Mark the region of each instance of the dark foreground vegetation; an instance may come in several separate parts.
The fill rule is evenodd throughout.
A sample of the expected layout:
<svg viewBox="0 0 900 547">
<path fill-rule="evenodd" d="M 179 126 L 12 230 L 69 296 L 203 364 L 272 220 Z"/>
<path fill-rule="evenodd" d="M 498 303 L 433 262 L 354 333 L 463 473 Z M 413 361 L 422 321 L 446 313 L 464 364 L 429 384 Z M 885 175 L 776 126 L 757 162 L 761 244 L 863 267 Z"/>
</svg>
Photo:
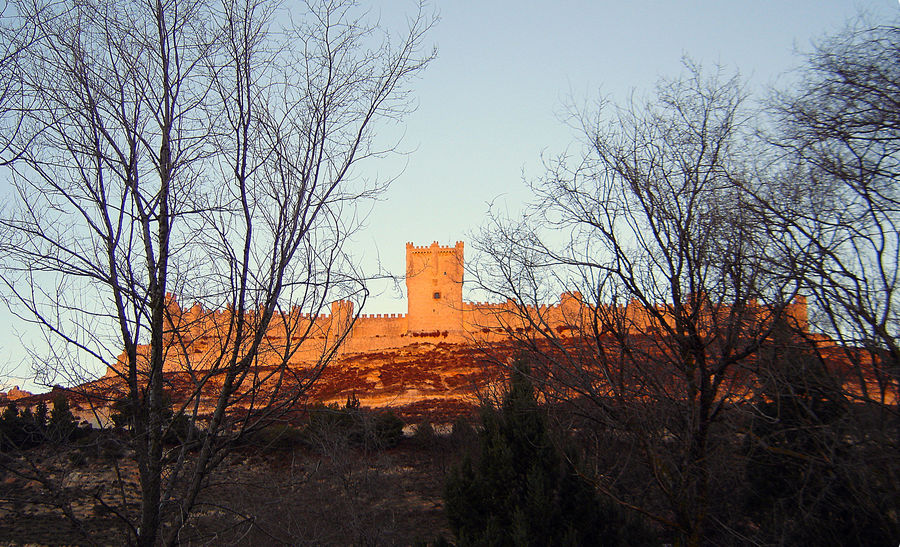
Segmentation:
<svg viewBox="0 0 900 547">
<path fill-rule="evenodd" d="M 896 22 L 861 24 L 822 40 L 806 58 L 791 88 L 752 98 L 738 75 L 710 72 L 687 60 L 682 76 L 662 79 L 653 91 L 619 104 L 601 101 L 595 109 L 572 109 L 572 123 L 583 135 L 581 152 L 546 159 L 546 173 L 529 183 L 535 197 L 524 214 L 511 218 L 498 209 L 475 243 L 482 257 L 474 271 L 478 285 L 517 313 L 506 321 L 506 334 L 525 350 L 541 398 L 560 412 L 556 417 L 592 448 L 587 476 L 606 500 L 637 513 L 659 529 L 661 541 L 681 545 L 891 545 L 900 539 L 898 439 L 900 380 L 900 29 Z M 580 304 L 561 311 L 572 328 L 557 332 L 546 299 L 563 292 Z"/>
<path fill-rule="evenodd" d="M 226 458 L 209 478 L 198 501 L 199 511 L 185 523 L 177 538 L 179 544 L 298 545 L 377 545 L 410 544 L 422 539 L 449 535 L 443 516 L 441 496 L 444 474 L 462 445 L 454 436 L 417 435 L 404 439 L 401 420 L 388 413 L 376 413 L 355 407 L 352 403 L 343 408 L 317 408 L 295 425 L 273 425 L 249 437 Z M 139 476 L 127 447 L 128 432 L 118 429 L 84 431 L 66 441 L 49 438 L 25 450 L 4 450 L 0 484 L 0 544 L 126 545 L 132 536 L 125 522 L 139 512 Z M 167 454 L 178 443 L 167 443 Z"/>
<path fill-rule="evenodd" d="M 642 439 L 617 428 L 599 428 L 595 420 L 566 405 L 539 404 L 535 377 L 525 361 L 519 360 L 506 388 L 486 398 L 476 416 L 461 416 L 448 428 L 422 422 L 403 436 L 404 422 L 391 413 L 362 409 L 351 395 L 344 406 L 316 406 L 291 423 L 274 424 L 247 437 L 211 474 L 197 503 L 200 509 L 182 524 L 177 539 L 180 544 L 403 545 L 658 545 L 678 543 L 677 529 L 656 516 L 666 514 L 669 501 L 656 487 L 658 467 L 643 458 Z M 896 459 L 847 425 L 879 422 L 866 407 L 846 400 L 823 376 L 802 375 L 802 384 L 775 387 L 754 401 L 730 406 L 711 437 L 713 459 L 709 468 L 709 525 L 703 544 L 732 545 L 894 545 L 897 531 Z M 35 426 L 41 419 L 10 404 L 0 420 L 4 438 L 25 443 L 5 445 L 0 453 L 0 540 L 6 544 L 116 545 L 129 542 L 128 519 L 139 510 L 139 482 L 125 428 L 98 430 L 76 426 L 61 397 L 41 430 Z M 169 455 L 189 437 L 204 435 L 197 431 L 167 439 Z M 661 408 L 635 401 L 634 407 L 646 415 L 659 415 Z M 668 448 L 677 453 L 679 440 L 670 436 Z"/>
</svg>

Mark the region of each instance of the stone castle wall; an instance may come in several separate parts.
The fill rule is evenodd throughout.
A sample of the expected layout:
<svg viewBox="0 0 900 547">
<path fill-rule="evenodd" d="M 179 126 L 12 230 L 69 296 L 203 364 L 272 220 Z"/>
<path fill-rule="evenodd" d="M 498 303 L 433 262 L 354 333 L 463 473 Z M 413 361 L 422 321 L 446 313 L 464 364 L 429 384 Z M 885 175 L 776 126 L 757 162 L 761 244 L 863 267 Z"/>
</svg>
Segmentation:
<svg viewBox="0 0 900 547">
<path fill-rule="evenodd" d="M 562 336 L 584 324 L 595 310 L 584 304 L 578 293 L 563 293 L 558 304 L 523 309 L 511 301 L 501 303 L 465 302 L 462 295 L 464 264 L 464 244 L 460 241 L 450 248 L 434 242 L 429 246 L 406 245 L 408 314 L 355 314 L 352 301 L 339 301 L 331 304 L 331 314 L 309 316 L 298 311 L 274 317 L 264 338 L 260 354 L 260 364 L 286 361 L 298 367 L 331 356 L 380 352 L 419 343 L 444 343 L 460 344 L 508 340 L 508 332 L 520 332 L 537 328 L 551 330 Z M 225 348 L 233 347 L 233 317 L 228 310 L 205 310 L 198 305 L 182 310 L 173 298 L 169 306 L 170 326 L 164 370 L 169 371 L 218 367 Z M 622 308 L 603 310 L 621 314 L 636 331 L 649 334 L 661 330 L 648 309 L 634 301 Z M 804 331 L 807 327 L 806 300 L 799 297 L 788 309 L 788 313 Z M 245 315 L 251 331 L 258 318 L 252 312 Z M 668 315 L 664 305 L 656 308 L 664 317 Z M 147 347 L 140 347 L 142 358 L 146 359 Z M 764 320 L 765 312 L 760 310 L 759 317 Z M 115 374 L 111 368 L 106 375 Z M 118 360 L 124 362 L 124 354 Z"/>
</svg>

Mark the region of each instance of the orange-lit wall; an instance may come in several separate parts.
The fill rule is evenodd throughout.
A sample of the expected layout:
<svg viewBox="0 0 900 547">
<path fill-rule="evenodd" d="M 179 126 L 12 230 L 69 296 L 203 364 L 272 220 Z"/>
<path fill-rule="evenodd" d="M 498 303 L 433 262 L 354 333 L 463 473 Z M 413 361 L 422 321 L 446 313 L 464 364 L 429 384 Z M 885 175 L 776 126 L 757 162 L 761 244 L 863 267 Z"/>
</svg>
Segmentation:
<svg viewBox="0 0 900 547">
<path fill-rule="evenodd" d="M 406 246 L 408 311 L 408 331 L 421 333 L 446 331 L 457 332 L 463 330 L 462 311 L 463 306 L 462 291 L 464 256 L 464 244 L 458 241 L 454 247 L 443 247 L 436 242 L 426 247 L 418 247 L 408 242 Z"/>
<path fill-rule="evenodd" d="M 273 363 L 285 360 L 298 366 L 321 359 L 347 333 L 340 345 L 339 354 L 370 353 L 424 342 L 471 343 L 475 340 L 489 342 L 508 338 L 508 333 L 538 328 L 551 330 L 560 335 L 576 329 L 593 309 L 585 305 L 578 293 L 563 293 L 558 304 L 520 310 L 514 302 L 497 303 L 463 302 L 462 295 L 464 246 L 461 241 L 449 248 L 434 242 L 429 246 L 406 245 L 408 314 L 364 314 L 356 317 L 352 302 L 340 301 L 332 303 L 330 315 L 307 316 L 295 311 L 288 316 L 275 316 L 268 328 L 261 351 L 260 361 Z M 164 370 L 204 369 L 214 366 L 233 337 L 228 339 L 230 315 L 226 310 L 205 310 L 197 305 L 184 311 L 172 297 L 169 307 L 171 330 Z M 633 301 L 624 308 L 609 308 L 623 315 L 632 328 L 643 333 L 653 332 L 657 322 L 646 308 Z M 788 313 L 804 331 L 808 327 L 806 300 L 799 296 L 788 308 Z M 668 324 L 665 305 L 656 308 Z M 255 315 L 247 314 L 251 332 Z M 145 360 L 147 350 L 142 346 L 138 352 Z M 766 321 L 760 309 L 756 320 Z"/>
</svg>

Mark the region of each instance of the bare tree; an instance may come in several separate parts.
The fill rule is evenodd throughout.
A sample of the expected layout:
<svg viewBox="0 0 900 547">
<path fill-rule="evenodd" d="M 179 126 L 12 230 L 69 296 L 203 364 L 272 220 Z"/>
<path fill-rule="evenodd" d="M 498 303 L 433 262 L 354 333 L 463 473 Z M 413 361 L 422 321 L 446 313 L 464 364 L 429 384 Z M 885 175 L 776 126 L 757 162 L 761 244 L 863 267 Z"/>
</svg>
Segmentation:
<svg viewBox="0 0 900 547">
<path fill-rule="evenodd" d="M 20 80 L 18 76 L 19 60 L 24 49 L 34 42 L 35 36 L 34 29 L 14 14 L 12 7 L 9 3 L 5 3 L 0 9 L 0 24 L 4 30 L 4 34 L 15 36 L 14 40 L 3 39 L 0 43 L 0 167 L 9 161 L 10 143 L 20 136 L 22 116 L 17 115 L 17 95 L 20 90 L 19 85 Z"/>
<path fill-rule="evenodd" d="M 852 28 L 823 41 L 808 57 L 798 90 L 776 94 L 774 104 L 779 133 L 773 140 L 782 153 L 776 160 L 783 168 L 782 180 L 775 183 L 767 194 L 759 195 L 760 203 L 777 215 L 781 233 L 794 275 L 802 277 L 820 312 L 819 326 L 849 350 L 847 355 L 858 367 L 857 387 L 860 398 L 882 404 L 897 400 L 900 375 L 900 199 L 900 87 L 900 26 L 892 25 Z M 872 385 L 863 378 L 863 370 L 872 371 L 868 378 L 878 380 Z M 860 359 L 871 361 L 874 367 L 864 366 Z"/>
<path fill-rule="evenodd" d="M 796 89 L 774 94 L 771 107 L 776 124 L 768 139 L 774 146 L 763 156 L 767 172 L 775 175 L 769 184 L 745 190 L 769 218 L 770 240 L 777 249 L 771 271 L 796 279 L 812 298 L 811 316 L 815 328 L 829 335 L 827 339 L 787 351 L 793 354 L 768 371 L 764 384 L 771 387 L 756 419 L 766 433 L 752 449 L 764 455 L 750 458 L 750 468 L 775 460 L 791 480 L 778 486 L 772 522 L 761 527 L 781 535 L 773 540 L 785 543 L 831 542 L 890 545 L 900 528 L 897 518 L 895 485 L 900 474 L 895 458 L 900 437 L 900 418 L 896 406 L 900 392 L 900 313 L 898 266 L 900 259 L 900 125 L 900 29 L 895 23 L 877 27 L 859 23 L 838 34 L 825 39 L 808 55 Z M 826 361 L 841 363 L 841 367 L 822 367 Z M 790 443 L 790 451 L 778 451 Z"/>
<path fill-rule="evenodd" d="M 621 109 L 602 103 L 598 112 L 576 112 L 575 120 L 588 141 L 585 155 L 551 160 L 547 175 L 532 185 L 538 200 L 521 224 L 496 217 L 478 243 L 483 259 L 475 275 L 485 290 L 509 299 L 506 329 L 533 350 L 536 376 L 544 382 L 548 397 L 566 401 L 631 452 L 618 452 L 616 460 L 624 466 L 637 457 L 656 493 L 649 499 L 645 488 L 623 489 L 616 469 L 603 469 L 597 485 L 621 503 L 646 514 L 675 534 L 681 544 L 698 545 L 727 532 L 715 524 L 722 476 L 734 472 L 721 466 L 721 452 L 728 449 L 725 415 L 750 394 L 752 363 L 777 320 L 790 312 L 797 285 L 767 274 L 765 223 L 738 188 L 754 182 L 744 167 L 750 151 L 744 93 L 737 78 L 707 77 L 690 63 L 688 77 L 660 82 L 655 96 L 645 103 L 633 101 Z M 544 306 L 550 294 L 565 291 L 560 306 Z"/>
<path fill-rule="evenodd" d="M 420 48 L 431 21 L 420 6 L 404 34 L 395 36 L 371 24 L 355 3 L 333 0 L 307 2 L 303 13 L 284 13 L 270 1 L 194 0 L 51 2 L 28 0 L 12 3 L 17 18 L 34 30 L 35 40 L 22 48 L 14 100 L 21 130 L 5 153 L 18 197 L 16 208 L 3 218 L 3 280 L 20 316 L 53 335 L 42 377 L 75 385 L 96 377 L 97 364 L 110 366 L 131 417 L 131 440 L 140 477 L 140 515 L 120 514 L 136 544 L 176 543 L 207 477 L 239 437 L 274 420 L 296 405 L 346 334 L 354 316 L 322 333 L 310 319 L 333 300 L 350 299 L 360 308 L 368 292 L 345 253 L 344 244 L 359 224 L 359 205 L 383 190 L 383 184 L 360 177 L 354 166 L 391 150 L 372 133 L 377 122 L 397 119 L 410 108 L 406 84 L 433 56 Z M 171 449 L 164 444 L 175 411 L 204 433 Z M 301 351 L 317 355 L 300 371 L 289 365 Z M 186 313 L 175 300 L 199 304 Z M 10 24 L 4 38 L 17 43 Z"/>
</svg>

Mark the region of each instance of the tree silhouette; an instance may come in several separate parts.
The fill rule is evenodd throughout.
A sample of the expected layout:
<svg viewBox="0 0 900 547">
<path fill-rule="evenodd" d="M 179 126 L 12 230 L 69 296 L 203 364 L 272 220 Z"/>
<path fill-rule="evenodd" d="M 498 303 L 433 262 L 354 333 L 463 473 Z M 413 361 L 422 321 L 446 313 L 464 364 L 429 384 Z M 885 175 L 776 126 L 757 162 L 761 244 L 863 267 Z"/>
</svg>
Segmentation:
<svg viewBox="0 0 900 547">
<path fill-rule="evenodd" d="M 544 410 L 537 403 L 528 367 L 519 360 L 511 377 L 509 387 L 499 408 L 486 404 L 482 406 L 478 448 L 475 454 L 469 454 L 460 465 L 452 470 L 445 487 L 445 500 L 448 519 L 460 545 L 639 545 L 650 540 L 647 531 L 598 498 L 591 483 L 580 475 L 572 455 L 561 452 L 551 440 Z"/>
<path fill-rule="evenodd" d="M 298 403 L 333 355 L 353 323 L 353 315 L 327 333 L 315 332 L 308 317 L 320 315 L 333 300 L 350 299 L 361 309 L 367 286 L 343 247 L 361 222 L 366 202 L 384 190 L 384 182 L 359 176 L 356 165 L 394 150 L 395 143 L 376 138 L 376 123 L 396 120 L 411 109 L 406 83 L 433 57 L 420 46 L 432 22 L 421 5 L 399 37 L 379 26 L 354 1 L 309 1 L 285 13 L 275 1 L 263 0 L 212 2 L 205 0 L 111 1 L 11 1 L 0 25 L 2 35 L 0 127 L 11 128 L 0 145 L 0 162 L 8 165 L 16 199 L 0 218 L 0 278 L 18 316 L 39 326 L 49 339 L 39 373 L 47 385 L 61 378 L 72 387 L 97 378 L 107 368 L 133 418 L 128 437 L 140 476 L 140 516 L 116 511 L 132 542 L 143 545 L 176 543 L 212 470 L 243 435 L 266 426 Z M 174 413 L 207 432 L 199 446 L 187 441 L 174 456 L 164 444 L 170 427 L 165 392 L 170 383 L 163 370 L 179 373 Z M 311 356 L 301 372 L 288 366 L 301 349 Z M 180 313 L 179 302 L 197 303 L 198 314 Z"/>
</svg>

